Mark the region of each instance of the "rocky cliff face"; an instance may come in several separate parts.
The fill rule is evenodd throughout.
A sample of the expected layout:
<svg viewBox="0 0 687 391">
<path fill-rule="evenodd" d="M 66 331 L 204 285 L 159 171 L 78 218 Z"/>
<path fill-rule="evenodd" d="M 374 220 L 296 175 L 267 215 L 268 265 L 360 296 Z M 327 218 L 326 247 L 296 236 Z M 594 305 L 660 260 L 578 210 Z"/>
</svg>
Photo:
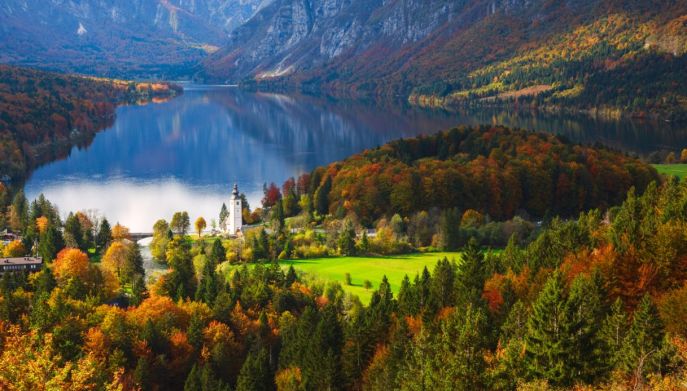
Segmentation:
<svg viewBox="0 0 687 391">
<path fill-rule="evenodd" d="M 267 4 L 271 0 L 3 0 L 0 4 L 0 61 L 24 65 L 113 76 L 171 76 L 177 70 L 191 67 L 219 45 L 226 41 L 229 34 Z"/>
<path fill-rule="evenodd" d="M 378 48 L 388 52 L 411 46 L 436 35 L 470 25 L 498 12 L 506 14 L 518 12 L 528 7 L 537 0 L 477 0 L 276 0 L 247 23 L 234 31 L 227 46 L 214 55 L 206 62 L 207 76 L 211 78 L 223 78 L 235 81 L 248 76 L 253 76 L 263 79 L 289 75 L 333 63 L 347 56 L 359 55 L 372 48 Z"/>
</svg>

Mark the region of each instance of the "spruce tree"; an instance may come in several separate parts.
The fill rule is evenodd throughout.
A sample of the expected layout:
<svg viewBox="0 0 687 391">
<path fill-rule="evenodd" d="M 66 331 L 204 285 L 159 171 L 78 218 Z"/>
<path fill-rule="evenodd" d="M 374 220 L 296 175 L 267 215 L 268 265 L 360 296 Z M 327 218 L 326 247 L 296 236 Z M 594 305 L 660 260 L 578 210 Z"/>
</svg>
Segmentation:
<svg viewBox="0 0 687 391">
<path fill-rule="evenodd" d="M 270 391 L 274 389 L 274 381 L 269 365 L 269 361 L 267 352 L 264 348 L 257 352 L 250 352 L 247 357 L 240 371 L 236 386 L 236 391 Z"/>
<path fill-rule="evenodd" d="M 536 379 L 544 379 L 556 386 L 569 386 L 575 377 L 574 371 L 571 367 L 572 361 L 576 356 L 574 345 L 570 343 L 570 330 L 571 326 L 569 317 L 566 311 L 566 301 L 561 273 L 556 270 L 546 283 L 533 305 L 531 314 L 527 322 L 526 345 L 526 353 L 525 357 L 527 370 L 530 377 Z"/>
<path fill-rule="evenodd" d="M 476 306 L 483 306 L 482 294 L 485 280 L 484 263 L 484 256 L 481 251 L 476 240 L 472 237 L 463 251 L 461 261 L 458 265 L 456 275 L 456 305 L 463 307 L 469 304 Z"/>
<path fill-rule="evenodd" d="M 602 343 L 605 359 L 603 360 L 606 364 L 608 370 L 620 369 L 623 361 L 622 359 L 623 347 L 628 327 L 628 319 L 621 300 L 618 297 L 611 307 L 610 314 L 608 314 L 602 324 L 599 334 Z"/>
<path fill-rule="evenodd" d="M 204 391 L 202 387 L 200 376 L 198 369 L 196 364 L 194 364 L 189 374 L 188 375 L 184 385 L 184 391 Z"/>
<path fill-rule="evenodd" d="M 665 334 L 662 322 L 659 317 L 658 311 L 648 295 L 645 295 L 642 299 L 634 314 L 631 326 L 625 338 L 623 346 L 622 359 L 623 365 L 626 371 L 637 374 L 641 376 L 659 369 L 660 365 L 660 360 L 659 353 Z"/>
</svg>

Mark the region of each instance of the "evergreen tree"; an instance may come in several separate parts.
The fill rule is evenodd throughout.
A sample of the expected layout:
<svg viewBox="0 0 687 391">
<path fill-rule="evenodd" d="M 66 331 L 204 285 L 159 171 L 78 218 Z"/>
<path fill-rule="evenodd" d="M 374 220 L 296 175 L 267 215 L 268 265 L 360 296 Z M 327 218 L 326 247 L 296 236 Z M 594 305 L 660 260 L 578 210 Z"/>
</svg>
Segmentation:
<svg viewBox="0 0 687 391">
<path fill-rule="evenodd" d="M 209 259 L 216 265 L 226 261 L 226 251 L 220 239 L 218 238 L 214 240 L 211 251 L 210 250 L 210 255 Z"/>
<path fill-rule="evenodd" d="M 326 216 L 329 212 L 329 194 L 331 190 L 332 184 L 332 179 L 328 175 L 322 184 L 316 191 L 314 195 L 314 205 L 315 209 L 320 216 Z"/>
<path fill-rule="evenodd" d="M 599 279 L 592 277 L 587 277 L 580 275 L 573 281 L 566 305 L 567 318 L 570 323 L 569 337 L 572 349 L 576 356 L 571 358 L 570 364 L 574 369 L 574 378 L 591 384 L 602 372 L 603 368 L 602 345 L 597 331 L 603 319 L 604 312 L 603 305 L 603 298 Z"/>
<path fill-rule="evenodd" d="M 467 246 L 463 249 L 461 262 L 458 265 L 456 275 L 456 304 L 460 306 L 465 306 L 469 304 L 477 306 L 483 305 L 482 294 L 485 280 L 484 263 L 484 256 L 480 250 L 476 239 L 472 238 L 468 241 Z"/>
<path fill-rule="evenodd" d="M 640 302 L 634 314 L 632 323 L 624 340 L 622 355 L 622 360 L 624 369 L 640 378 L 646 374 L 660 369 L 660 352 L 665 334 L 662 322 L 659 317 L 658 311 L 648 295 L 645 295 Z"/>
<path fill-rule="evenodd" d="M 108 244 L 112 237 L 111 227 L 107 219 L 103 218 L 102 222 L 100 224 L 96 238 L 96 247 L 99 252 L 107 248 Z"/>
<path fill-rule="evenodd" d="M 215 269 L 214 264 L 211 260 L 207 260 L 204 265 L 203 268 L 200 281 L 199 280 L 195 295 L 195 299 L 204 302 L 209 305 L 213 304 L 218 292 L 218 280 Z"/>
<path fill-rule="evenodd" d="M 270 391 L 275 388 L 272 374 L 269 365 L 267 350 L 263 348 L 258 352 L 250 352 L 247 357 L 240 371 L 236 386 L 236 391 Z"/>
<path fill-rule="evenodd" d="M 133 378 L 135 383 L 141 390 L 145 391 L 150 389 L 150 365 L 148 359 L 145 357 L 139 357 L 133 374 Z"/>
<path fill-rule="evenodd" d="M 344 229 L 339 237 L 338 244 L 339 251 L 342 255 L 351 256 L 356 255 L 356 250 L 355 241 L 356 235 L 355 230 L 352 223 L 348 219 L 345 223 Z"/>
<path fill-rule="evenodd" d="M 604 361 L 609 370 L 620 369 L 622 365 L 623 360 L 622 356 L 625 338 L 628 326 L 628 320 L 621 299 L 617 298 L 611 308 L 610 313 L 605 319 L 599 332 L 599 336 L 601 340 L 605 358 Z"/>
<path fill-rule="evenodd" d="M 285 278 L 284 283 L 284 287 L 289 288 L 296 280 L 297 282 L 297 276 L 295 270 L 292 265 L 290 265 Z"/>
<path fill-rule="evenodd" d="M 460 240 L 460 229 L 459 231 L 461 217 L 458 208 L 451 208 L 444 211 L 441 217 L 440 222 L 441 246 L 444 250 L 451 251 L 455 250 L 458 248 Z"/>
<path fill-rule="evenodd" d="M 196 310 L 192 315 L 189 322 L 189 326 L 187 331 L 189 344 L 194 347 L 197 352 L 199 351 L 202 346 L 203 342 L 203 333 L 204 325 L 201 318 L 199 313 Z"/>
<path fill-rule="evenodd" d="M 369 250 L 369 241 L 366 228 L 365 230 L 364 228 L 360 241 L 357 245 L 357 249 L 359 253 L 363 255 L 368 254 Z"/>
<path fill-rule="evenodd" d="M 200 376 L 199 372 L 197 368 L 197 364 L 194 364 L 191 370 L 188 375 L 184 385 L 184 391 L 204 391 L 202 387 Z"/>
<path fill-rule="evenodd" d="M 527 322 L 526 345 L 526 352 L 525 356 L 527 371 L 531 378 L 544 379 L 553 385 L 560 386 L 569 386 L 575 378 L 574 370 L 571 366 L 576 355 L 575 346 L 570 343 L 570 320 L 566 311 L 566 300 L 564 292 L 562 274 L 556 270 L 546 283 L 533 305 L 532 312 Z"/>
<path fill-rule="evenodd" d="M 49 225 L 43 234 L 41 234 L 39 242 L 39 253 L 42 258 L 46 261 L 51 261 L 55 259 L 58 252 L 63 248 L 64 248 L 64 244 L 61 232 L 57 228 L 51 224 Z"/>
<path fill-rule="evenodd" d="M 445 258 L 437 262 L 433 272 L 430 288 L 430 305 L 436 310 L 446 307 L 455 305 L 454 285 L 455 283 L 455 271 L 453 265 L 449 262 L 447 258 Z"/>
</svg>

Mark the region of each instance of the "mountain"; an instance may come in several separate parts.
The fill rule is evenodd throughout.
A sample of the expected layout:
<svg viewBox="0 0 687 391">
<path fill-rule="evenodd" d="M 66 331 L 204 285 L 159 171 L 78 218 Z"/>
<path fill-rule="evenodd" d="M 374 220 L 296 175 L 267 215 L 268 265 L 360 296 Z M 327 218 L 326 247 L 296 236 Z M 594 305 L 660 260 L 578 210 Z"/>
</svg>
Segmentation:
<svg viewBox="0 0 687 391">
<path fill-rule="evenodd" d="M 519 99 L 538 106 L 560 107 L 569 104 L 585 110 L 601 110 L 613 114 L 626 110 L 638 115 L 647 110 L 671 118 L 684 112 L 687 107 L 687 79 L 684 70 L 687 65 L 687 3 L 669 0 L 640 1 L 636 0 L 461 0 L 275 0 L 246 23 L 232 32 L 228 43 L 204 61 L 203 77 L 207 80 L 241 82 L 269 89 L 290 88 L 350 95 L 400 97 L 422 105 L 491 104 L 497 101 Z"/>
<path fill-rule="evenodd" d="M 59 70 L 115 77 L 174 77 L 185 73 L 227 39 L 228 34 L 247 20 L 271 0 L 41 0 L 4 0 L 0 6 L 0 62 Z"/>
</svg>

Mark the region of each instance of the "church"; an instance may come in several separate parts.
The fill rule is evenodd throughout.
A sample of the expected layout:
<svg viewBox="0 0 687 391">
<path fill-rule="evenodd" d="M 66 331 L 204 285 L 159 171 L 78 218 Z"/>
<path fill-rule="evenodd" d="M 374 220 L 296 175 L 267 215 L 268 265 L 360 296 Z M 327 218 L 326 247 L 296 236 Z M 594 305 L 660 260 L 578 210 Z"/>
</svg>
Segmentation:
<svg viewBox="0 0 687 391">
<path fill-rule="evenodd" d="M 230 235 L 236 235 L 240 233 L 242 228 L 242 201 L 239 193 L 237 184 L 234 184 L 231 198 L 230 198 L 228 230 Z"/>
</svg>

